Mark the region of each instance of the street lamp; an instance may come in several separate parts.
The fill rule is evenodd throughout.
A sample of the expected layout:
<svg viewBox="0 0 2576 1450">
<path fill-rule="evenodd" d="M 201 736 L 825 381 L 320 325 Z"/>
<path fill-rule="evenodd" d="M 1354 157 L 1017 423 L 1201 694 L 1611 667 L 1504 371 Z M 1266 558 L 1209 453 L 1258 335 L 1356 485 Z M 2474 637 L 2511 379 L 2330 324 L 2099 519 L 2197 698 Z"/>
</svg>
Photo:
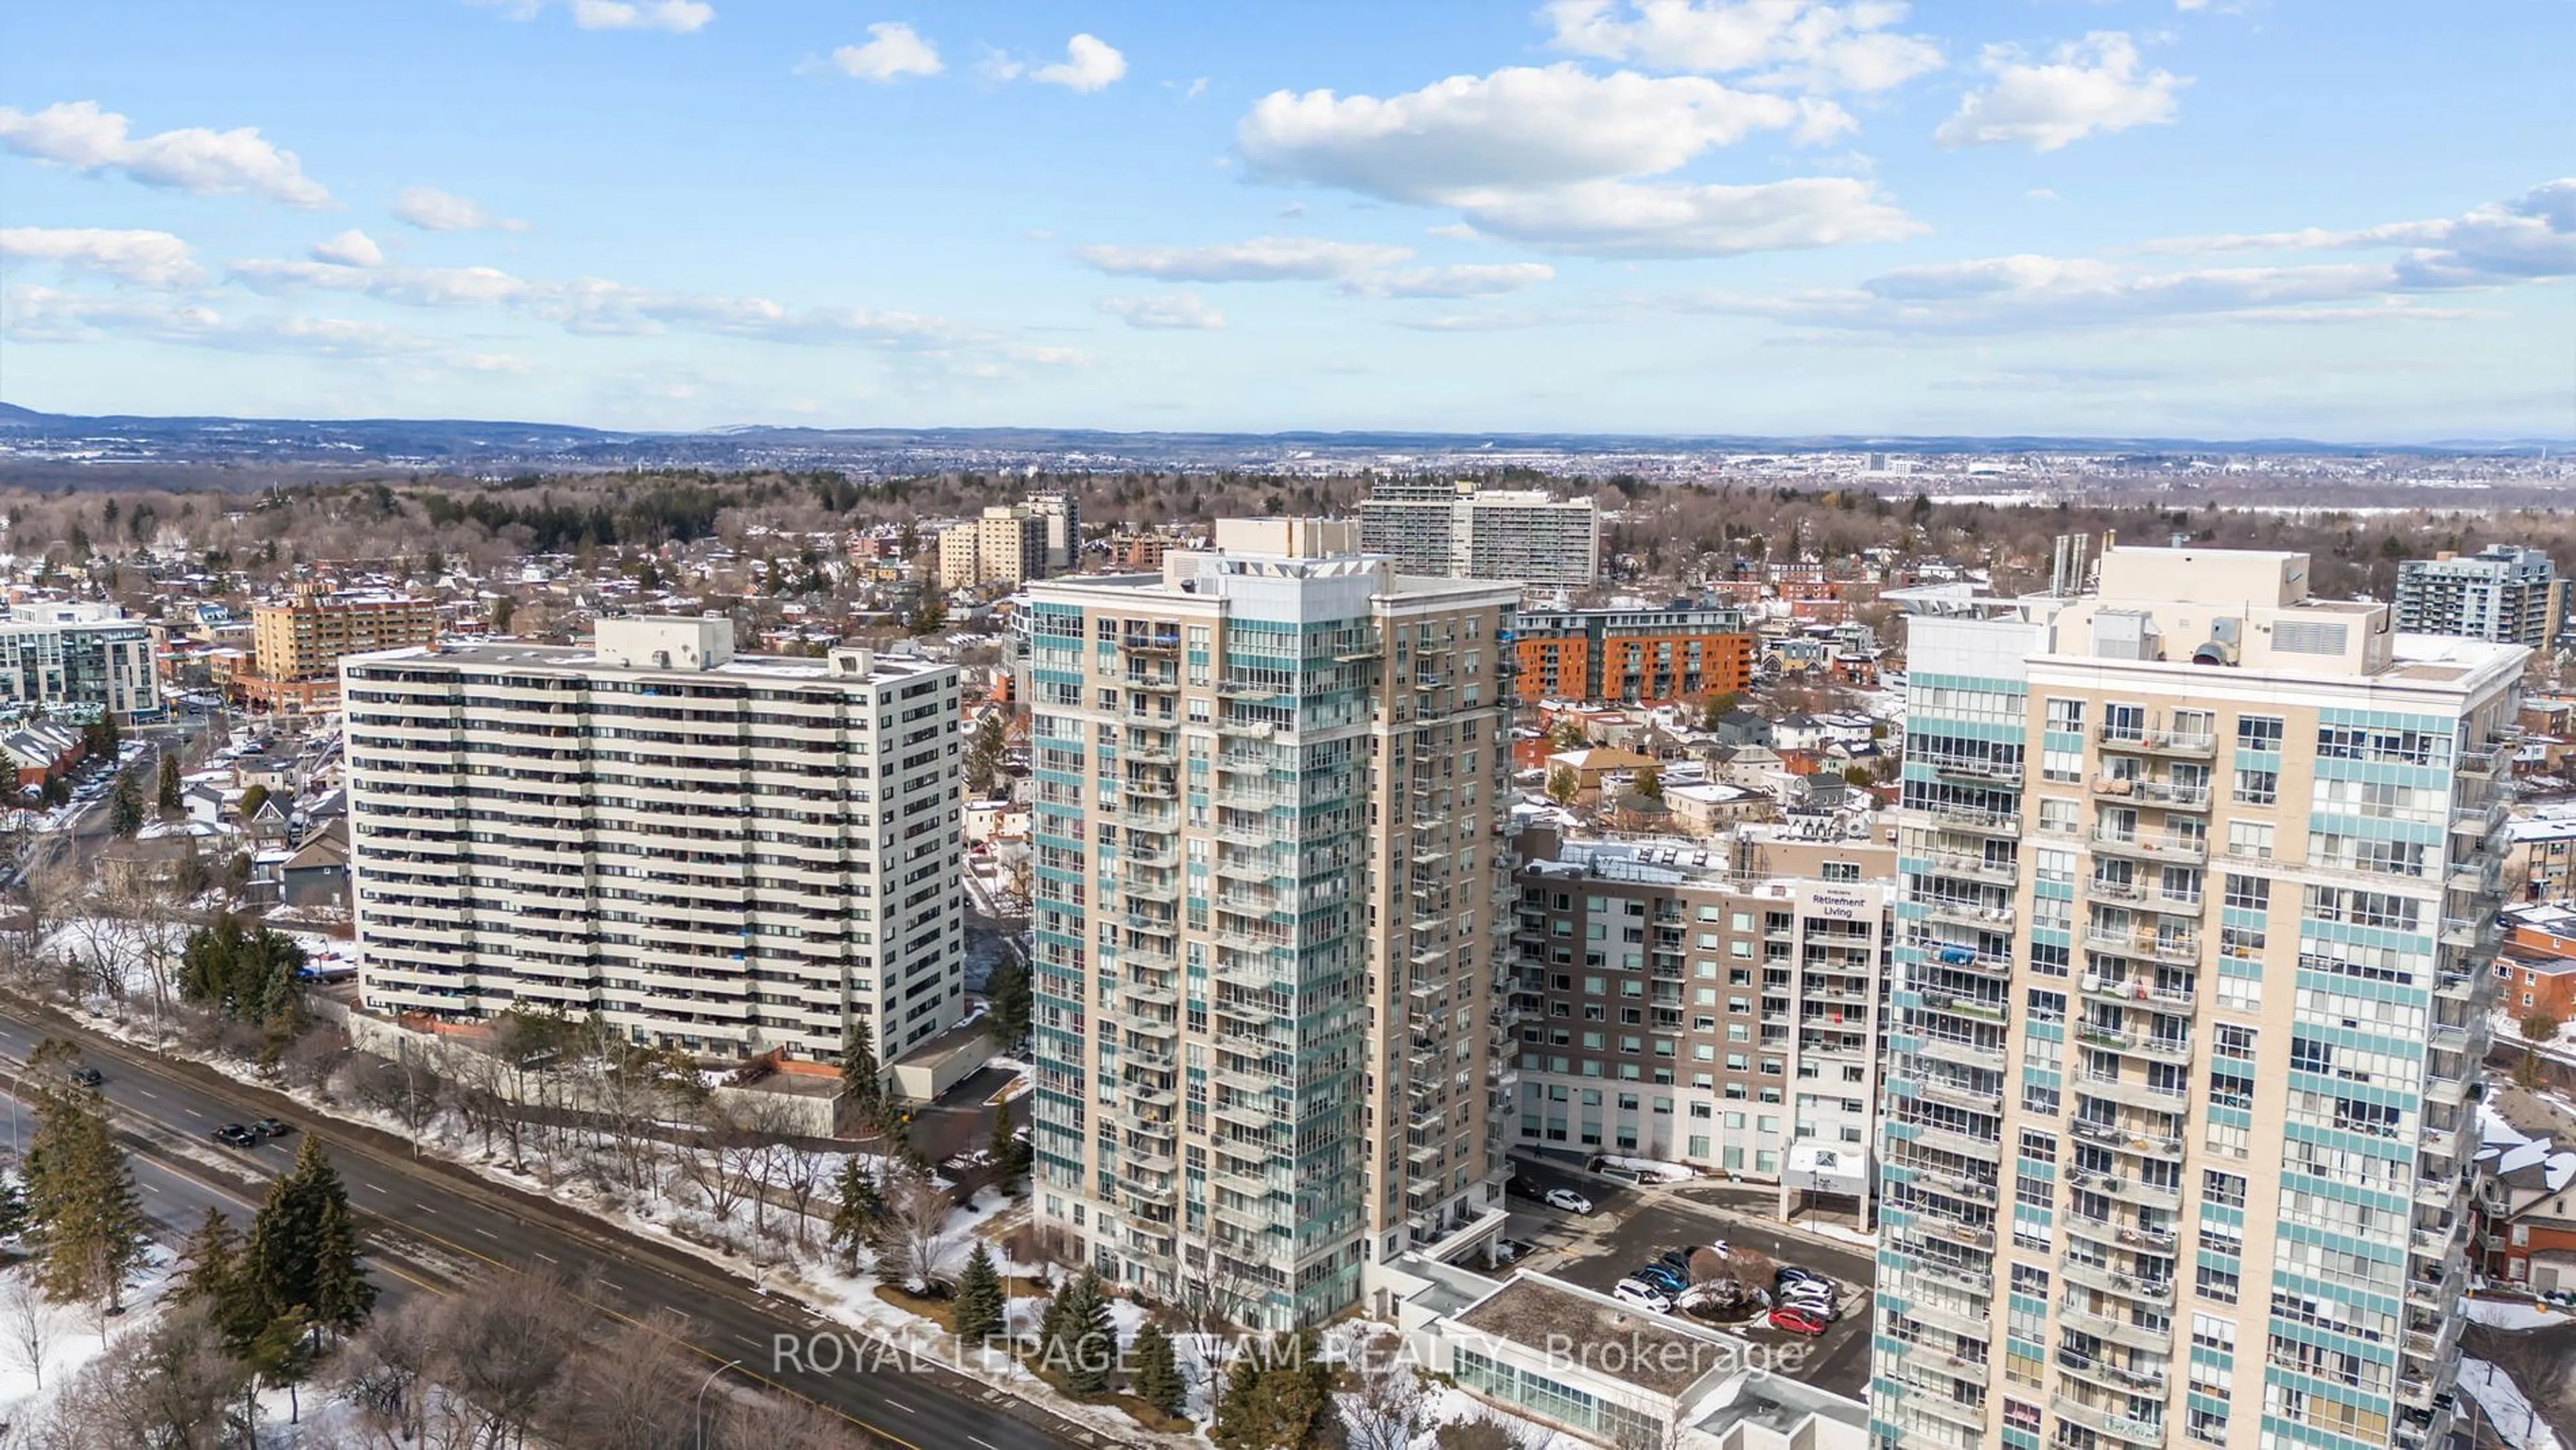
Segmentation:
<svg viewBox="0 0 2576 1450">
<path fill-rule="evenodd" d="M 693 1400 L 693 1423 L 695 1427 L 698 1450 L 704 1450 L 705 1443 L 703 1415 L 702 1411 L 704 1394 L 714 1381 L 728 1370 L 740 1368 L 744 1362 L 738 1359 L 718 1366 L 708 1374 L 698 1389 Z"/>
</svg>

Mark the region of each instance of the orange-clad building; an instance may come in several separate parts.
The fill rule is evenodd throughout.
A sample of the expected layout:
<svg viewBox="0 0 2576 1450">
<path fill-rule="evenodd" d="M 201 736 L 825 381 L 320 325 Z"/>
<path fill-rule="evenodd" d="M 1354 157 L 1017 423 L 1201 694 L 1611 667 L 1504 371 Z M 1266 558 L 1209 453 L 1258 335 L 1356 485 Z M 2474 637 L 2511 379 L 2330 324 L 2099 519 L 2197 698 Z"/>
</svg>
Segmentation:
<svg viewBox="0 0 2576 1450">
<path fill-rule="evenodd" d="M 1607 609 L 1523 610 L 1516 620 L 1517 692 L 1524 701 L 1563 699 L 1658 703 L 1697 699 L 1711 693 L 1743 691 L 1752 680 L 1756 642 L 1741 610 L 1683 605 L 1660 609 Z"/>
</svg>

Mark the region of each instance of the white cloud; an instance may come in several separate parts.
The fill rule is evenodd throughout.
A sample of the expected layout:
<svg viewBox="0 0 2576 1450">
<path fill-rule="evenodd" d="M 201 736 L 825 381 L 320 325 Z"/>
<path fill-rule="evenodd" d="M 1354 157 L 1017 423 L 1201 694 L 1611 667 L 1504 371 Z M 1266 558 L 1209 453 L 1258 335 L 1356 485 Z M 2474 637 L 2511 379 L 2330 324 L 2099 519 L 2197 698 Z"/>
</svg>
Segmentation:
<svg viewBox="0 0 2576 1450">
<path fill-rule="evenodd" d="M 1204 94 L 1210 82 L 1210 77 L 1200 76 L 1191 80 L 1185 88 L 1183 100 L 1195 100 Z"/>
<path fill-rule="evenodd" d="M 1958 111 L 1935 130 L 1934 141 L 1946 147 L 2021 143 L 2039 151 L 2054 151 L 2086 137 L 2172 121 L 2177 109 L 2176 92 L 2191 81 L 2162 70 L 2141 72 L 2139 55 L 2131 38 L 2123 32 L 2093 32 L 2080 41 L 2060 45 L 2047 62 L 2031 62 L 2016 47 L 1988 47 L 1980 64 L 1994 79 L 1989 89 L 1965 96 Z"/>
<path fill-rule="evenodd" d="M 1087 246 L 1076 250 L 1076 258 L 1103 273 L 1187 282 L 1217 282 L 1338 279 L 1404 262 L 1414 251 L 1402 246 L 1281 237 L 1264 237 L 1238 242 L 1193 246 Z"/>
<path fill-rule="evenodd" d="M 322 207 L 332 200 L 326 188 L 303 174 L 299 158 L 262 138 L 255 127 L 219 132 L 204 128 L 186 128 L 132 137 L 127 116 L 103 111 L 95 101 L 57 103 L 31 114 L 0 106 L 0 149 L 89 173 L 119 172 L 140 183 L 201 195 L 252 194 L 306 208 Z"/>
<path fill-rule="evenodd" d="M 534 365 L 526 359 L 508 353 L 476 353 L 464 358 L 466 368 L 475 371 L 519 375 L 525 375 L 533 371 Z"/>
<path fill-rule="evenodd" d="M 1849 288 L 1767 297 L 1719 293 L 1672 300 L 1674 304 L 1827 329 L 1898 334 L 1987 334 L 2202 318 L 2269 323 L 2455 319 L 2466 312 L 2429 304 L 2428 298 L 2576 276 L 2576 177 L 2543 183 L 2511 199 L 2478 206 L 2456 218 L 2402 222 L 2345 231 L 2316 229 L 2176 239 L 2149 245 L 2155 250 L 2205 252 L 2238 250 L 2345 251 L 2380 249 L 2395 253 L 2389 260 L 2159 270 L 2111 260 L 2016 255 L 1898 269 Z"/>
<path fill-rule="evenodd" d="M 1159 296 L 1102 299 L 1097 304 L 1099 310 L 1124 321 L 1131 327 L 1161 330 L 1210 330 L 1222 328 L 1226 321 L 1221 313 L 1194 294 L 1179 293 Z"/>
<path fill-rule="evenodd" d="M 148 288 L 173 289 L 194 284 L 203 276 L 192 260 L 189 245 L 172 233 L 150 230 L 15 227 L 0 229 L 0 258 L 53 262 L 67 272 L 96 275 Z"/>
<path fill-rule="evenodd" d="M 526 230 L 525 221 L 495 216 L 473 199 L 426 186 L 412 186 L 403 190 L 391 208 L 392 216 L 412 226 L 427 231 Z"/>
<path fill-rule="evenodd" d="M 60 292 L 42 288 L 13 288 L 0 298 L 0 333 L 24 342 L 85 342 L 112 335 L 238 352 L 295 354 L 350 359 L 417 355 L 435 349 L 433 340 L 387 326 L 344 319 L 297 316 L 234 316 L 197 302 L 157 302 Z"/>
<path fill-rule="evenodd" d="M 697 0 L 572 0 L 571 9 L 576 26 L 586 30 L 650 29 L 676 33 L 691 33 L 703 27 L 715 17 L 714 6 Z"/>
<path fill-rule="evenodd" d="M 311 247 L 308 254 L 316 262 L 345 266 L 367 268 L 381 266 L 386 259 L 380 245 L 362 231 L 352 228 Z"/>
<path fill-rule="evenodd" d="M 1081 362 L 1081 355 L 1069 349 L 1024 345 L 1001 332 L 941 317 L 878 309 L 787 306 L 767 298 L 674 292 L 636 287 L 601 278 L 528 279 L 490 267 L 439 268 L 359 267 L 312 261 L 252 259 L 232 263 L 226 279 L 261 294 L 282 296 L 310 290 L 346 292 L 397 305 L 424 308 L 495 307 L 554 323 L 579 336 L 655 335 L 673 329 L 800 345 L 854 344 L 921 356 L 952 372 L 995 377 L 1020 364 L 1055 366 Z"/>
<path fill-rule="evenodd" d="M 890 83 L 907 76 L 936 76 L 946 69 L 934 46 L 903 22 L 878 22 L 866 27 L 871 39 L 864 45 L 838 47 L 832 54 L 833 61 L 846 75 L 878 83 Z"/>
<path fill-rule="evenodd" d="M 1037 67 L 1028 73 L 1029 79 L 1039 83 L 1063 86 L 1080 93 L 1096 92 L 1116 82 L 1126 74 L 1127 64 L 1121 52 L 1088 33 L 1078 33 L 1068 41 L 1067 58 L 1064 62 Z"/>
<path fill-rule="evenodd" d="M 1511 263 L 1503 264 L 1467 264 L 1390 270 L 1358 275 L 1344 280 L 1338 289 L 1348 294 L 1390 298 L 1461 298 L 1497 295 L 1520 291 L 1554 278 L 1554 268 L 1544 263 Z"/>
<path fill-rule="evenodd" d="M 1549 0 L 1540 13 L 1553 27 L 1552 48 L 1655 70 L 1715 73 L 1754 72 L 1748 84 L 1816 91 L 1883 91 L 1943 64 L 1940 48 L 1929 40 L 1888 30 L 1906 17 L 1907 5 L 1873 0 L 1836 6 L 1807 0 Z"/>
<path fill-rule="evenodd" d="M 1837 106 L 1738 91 L 1701 77 L 1652 78 L 1628 72 L 1596 77 L 1569 63 L 1542 68 L 1509 67 L 1486 76 L 1455 76 L 1416 91 L 1387 98 L 1279 91 L 1260 99 L 1238 125 L 1237 146 L 1256 174 L 1272 180 L 1313 182 L 1398 201 L 1442 204 L 1462 191 L 1552 186 L 1611 177 L 1657 174 L 1677 168 L 1711 147 L 1731 144 L 1758 130 L 1794 130 L 1809 137 L 1834 134 L 1850 123 Z"/>
<path fill-rule="evenodd" d="M 1864 179 L 1819 177 L 1748 186 L 1640 182 L 1759 131 L 1783 131 L 1802 141 L 1825 141 L 1851 128 L 1851 117 L 1834 103 L 1734 90 L 1703 77 L 1598 76 L 1561 64 L 1453 78 L 1391 98 L 1281 92 L 1262 98 L 1238 125 L 1237 146 L 1257 177 L 1334 186 L 1391 201 L 1454 207 L 1478 231 L 1557 251 L 1596 256 L 1685 257 L 1891 239 L 1921 230 Z"/>
</svg>

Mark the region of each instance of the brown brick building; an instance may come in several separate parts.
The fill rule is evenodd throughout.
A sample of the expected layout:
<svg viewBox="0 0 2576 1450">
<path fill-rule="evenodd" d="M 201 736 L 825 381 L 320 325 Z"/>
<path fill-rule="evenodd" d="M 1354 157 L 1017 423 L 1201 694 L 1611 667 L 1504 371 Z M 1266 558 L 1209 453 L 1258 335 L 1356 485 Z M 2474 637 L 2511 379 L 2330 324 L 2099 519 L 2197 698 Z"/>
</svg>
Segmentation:
<svg viewBox="0 0 2576 1450">
<path fill-rule="evenodd" d="M 1640 703 L 1669 703 L 1721 692 L 1741 692 L 1753 678 L 1755 639 L 1740 609 L 1683 606 L 1651 610 L 1595 609 L 1523 611 L 1515 629 L 1519 698 L 1530 703 L 1547 699 L 1612 700 Z"/>
<path fill-rule="evenodd" d="M 284 601 L 258 603 L 253 607 L 254 672 L 234 677 L 234 688 L 251 707 L 290 713 L 337 708 L 340 660 L 347 655 L 429 644 L 440 631 L 436 605 L 388 590 L 331 591 L 305 584 Z"/>
</svg>

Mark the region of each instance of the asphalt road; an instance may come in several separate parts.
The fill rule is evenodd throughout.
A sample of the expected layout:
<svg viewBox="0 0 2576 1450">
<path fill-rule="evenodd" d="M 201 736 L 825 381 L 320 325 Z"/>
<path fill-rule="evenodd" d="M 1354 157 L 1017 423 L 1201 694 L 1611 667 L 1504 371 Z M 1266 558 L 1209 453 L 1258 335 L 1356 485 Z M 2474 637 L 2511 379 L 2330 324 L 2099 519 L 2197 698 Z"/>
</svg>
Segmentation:
<svg viewBox="0 0 2576 1450">
<path fill-rule="evenodd" d="M 210 1134 L 221 1124 L 272 1116 L 322 1136 L 372 1234 L 371 1261 L 394 1278 L 437 1291 L 471 1287 L 495 1265 L 560 1274 L 599 1312 L 629 1323 L 677 1312 L 676 1338 L 734 1380 L 808 1398 L 846 1417 L 853 1426 L 852 1442 L 932 1450 L 1037 1450 L 1120 1443 L 1098 1431 L 1053 1417 L 963 1377 L 881 1351 L 854 1365 L 846 1344 L 838 1372 L 825 1373 L 811 1353 L 782 1358 L 775 1351 L 780 1336 L 804 1347 L 845 1327 L 692 1256 L 583 1219 L 558 1205 L 475 1179 L 456 1166 L 412 1160 L 389 1136 L 320 1118 L 279 1095 L 229 1081 L 198 1065 L 162 1061 L 131 1047 L 54 1024 L 39 1027 L 13 1005 L 0 1009 L 0 1050 L 18 1062 L 47 1033 L 74 1038 L 106 1078 L 102 1091 L 130 1142 L 140 1142 L 134 1167 L 156 1220 L 182 1237 L 210 1202 L 240 1214 L 292 1160 L 298 1137 L 241 1153 L 213 1144 Z"/>
</svg>

